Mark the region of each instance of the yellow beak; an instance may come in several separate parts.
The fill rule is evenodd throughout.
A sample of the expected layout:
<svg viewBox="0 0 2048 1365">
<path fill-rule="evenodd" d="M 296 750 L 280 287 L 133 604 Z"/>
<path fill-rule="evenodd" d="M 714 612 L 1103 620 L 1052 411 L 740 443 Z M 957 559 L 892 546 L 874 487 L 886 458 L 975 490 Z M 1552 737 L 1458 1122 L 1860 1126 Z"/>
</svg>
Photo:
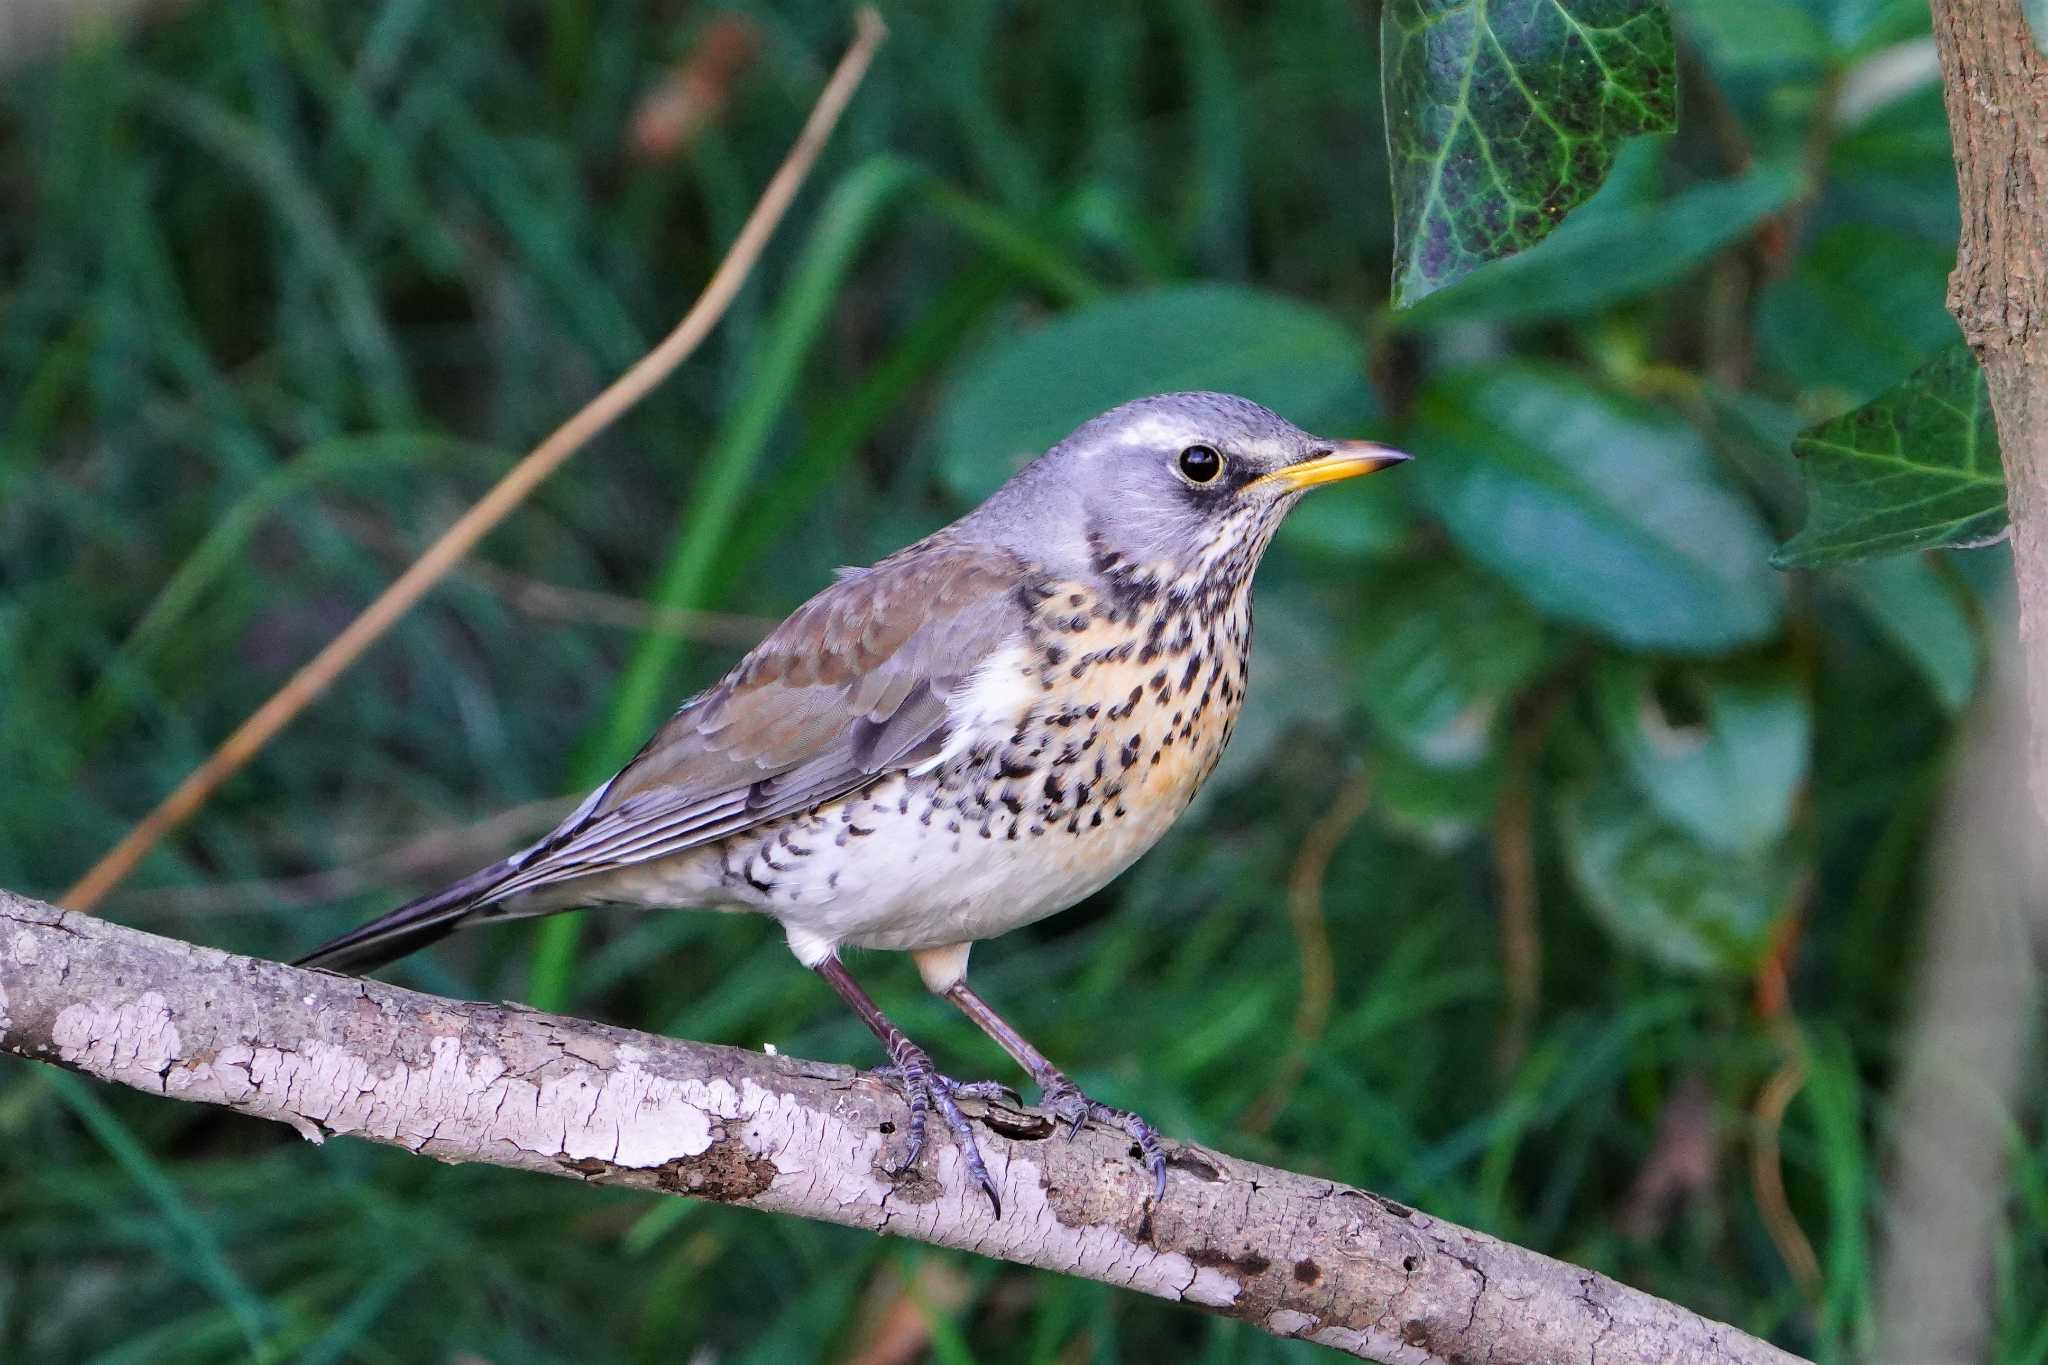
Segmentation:
<svg viewBox="0 0 2048 1365">
<path fill-rule="evenodd" d="M 1412 456 L 1364 440 L 1337 442 L 1328 453 L 1281 468 L 1252 481 L 1247 489 L 1273 485 L 1286 492 L 1298 491 L 1371 473 L 1410 460 Z"/>
</svg>

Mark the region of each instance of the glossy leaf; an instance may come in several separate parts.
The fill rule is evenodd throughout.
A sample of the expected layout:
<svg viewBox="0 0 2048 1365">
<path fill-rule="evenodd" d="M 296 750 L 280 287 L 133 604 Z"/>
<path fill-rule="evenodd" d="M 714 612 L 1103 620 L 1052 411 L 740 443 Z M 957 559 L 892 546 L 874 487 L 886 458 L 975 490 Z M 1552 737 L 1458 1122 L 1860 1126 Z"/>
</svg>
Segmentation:
<svg viewBox="0 0 2048 1365">
<path fill-rule="evenodd" d="M 1768 943 L 1771 927 L 1793 886 L 1796 869 L 1780 849 L 1737 857 L 1694 841 L 1624 784 L 1609 782 L 1564 794 L 1557 814 L 1569 873 L 1588 906 L 1617 939 L 1665 966 L 1685 971 L 1742 974 L 1751 970 Z"/>
<path fill-rule="evenodd" d="M 1980 640 L 1964 602 L 1964 590 L 1944 578 L 1925 555 L 1901 555 L 1841 566 L 1834 573 L 1884 636 L 1913 665 L 1944 709 L 1959 712 L 1973 695 L 1982 661 Z"/>
<path fill-rule="evenodd" d="M 1395 214 L 1394 303 L 1404 307 L 1486 263 L 1535 245 L 1599 187 L 1620 143 L 1630 135 L 1671 130 L 1676 122 L 1676 62 L 1670 21 L 1659 0 L 1388 0 L 1382 10 L 1382 64 Z"/>
<path fill-rule="evenodd" d="M 1795 800 L 1809 773 L 1813 718 L 1806 694 L 1786 669 L 1749 664 L 1714 668 L 1659 668 L 1644 660 L 1610 658 L 1596 671 L 1595 693 L 1602 724 L 1638 789 L 1664 818 L 1707 846 L 1733 853 L 1753 853 L 1781 839 L 1789 826 Z"/>
<path fill-rule="evenodd" d="M 1927 28 L 1927 10 L 1922 0 L 1673 0 L 1673 10 L 1684 34 L 1699 45 L 1716 67 L 1733 70 L 1795 67 L 1818 68 L 1904 39 Z"/>
<path fill-rule="evenodd" d="M 1894 389 L 1858 409 L 1808 430 L 1793 443 L 1808 490 L 1807 524 L 1773 559 L 1781 567 L 1808 567 L 1925 549 L 1981 545 L 2000 536 L 2007 523 L 2005 488 L 1996 430 L 1981 370 L 1966 345 L 1959 342 Z"/>
<path fill-rule="evenodd" d="M 1956 336 L 1955 325 L 1944 304 L 1948 273 L 1954 261 L 1953 242 L 1939 244 L 1865 224 L 1849 224 L 1825 233 L 1801 256 L 1791 276 L 1769 284 L 1758 300 L 1756 324 L 1759 354 L 1766 364 L 1804 388 L 1840 390 L 1850 402 L 1875 397 Z"/>
<path fill-rule="evenodd" d="M 968 359 L 956 373 L 939 419 L 940 473 L 948 487 L 964 500 L 979 500 L 1019 467 L 1086 420 L 1126 400 L 1172 390 L 1212 389 L 1235 393 L 1265 404 L 1301 426 L 1354 436 L 1373 409 L 1364 377 L 1361 341 L 1347 324 L 1325 311 L 1283 296 L 1230 286 L 1188 285 L 1117 297 L 1063 314 L 1034 329 L 1004 336 Z"/>
<path fill-rule="evenodd" d="M 1447 559 L 1419 573 L 1401 575 L 1398 590 L 1369 599 L 1360 629 L 1362 651 L 1356 668 L 1363 701 L 1378 730 L 1418 762 L 1433 768 L 1465 768 L 1482 761 L 1491 753 L 1505 704 L 1544 662 L 1546 644 L 1542 624 L 1515 596 L 1486 576 Z"/>
<path fill-rule="evenodd" d="M 1536 247 L 1441 289 L 1399 317 L 1404 326 L 1472 317 L 1505 322 L 1583 315 L 1688 276 L 1724 247 L 1785 206 L 1801 191 L 1801 177 L 1780 167 L 1760 166 L 1739 178 L 1696 186 L 1666 200 L 1606 203 L 1606 189 Z"/>
<path fill-rule="evenodd" d="M 1783 609 L 1783 587 L 1768 570 L 1769 538 L 1751 505 L 1723 482 L 1699 433 L 1667 411 L 1587 385 L 1566 372 L 1525 366 L 1450 374 L 1423 390 L 1407 441 L 1416 454 L 1416 487 L 1464 550 L 1545 615 L 1576 623 L 1627 646 L 1697 653 L 1721 651 L 1764 638 L 1775 629 Z"/>
</svg>

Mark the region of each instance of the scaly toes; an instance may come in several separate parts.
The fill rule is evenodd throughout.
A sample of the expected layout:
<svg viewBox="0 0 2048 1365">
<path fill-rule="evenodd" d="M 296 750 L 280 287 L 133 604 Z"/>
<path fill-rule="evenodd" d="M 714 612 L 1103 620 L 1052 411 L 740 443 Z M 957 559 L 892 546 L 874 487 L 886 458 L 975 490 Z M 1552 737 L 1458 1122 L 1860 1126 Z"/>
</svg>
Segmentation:
<svg viewBox="0 0 2048 1365">
<path fill-rule="evenodd" d="M 1062 1077 L 1044 1091 L 1043 1100 L 1057 1120 L 1067 1124 L 1067 1137 L 1071 1141 L 1090 1120 L 1117 1127 L 1131 1138 L 1154 1179 L 1156 1199 L 1163 1201 L 1166 1191 L 1166 1160 L 1155 1131 L 1143 1117 L 1134 1112 L 1113 1107 L 1094 1100 Z"/>
<path fill-rule="evenodd" d="M 953 1134 L 969 1172 L 989 1200 L 997 1220 L 1003 1212 L 997 1188 L 981 1155 L 970 1124 L 956 1103 L 956 1097 L 982 1100 L 1003 1098 L 1022 1103 L 1012 1088 L 993 1081 L 963 1083 L 936 1072 L 921 1048 L 904 1048 L 895 1063 L 878 1069 L 874 1074 L 893 1083 L 905 1093 L 910 1107 L 909 1144 L 905 1160 L 897 1169 L 898 1173 L 914 1168 L 923 1152 L 927 1111 L 936 1107 Z"/>
</svg>

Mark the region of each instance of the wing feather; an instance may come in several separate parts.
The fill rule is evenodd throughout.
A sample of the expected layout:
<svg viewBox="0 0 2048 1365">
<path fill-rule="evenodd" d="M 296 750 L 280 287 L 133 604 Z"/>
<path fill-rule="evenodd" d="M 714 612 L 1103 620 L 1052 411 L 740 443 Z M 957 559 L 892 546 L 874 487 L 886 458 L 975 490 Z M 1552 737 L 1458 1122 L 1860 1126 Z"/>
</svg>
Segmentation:
<svg viewBox="0 0 2048 1365">
<path fill-rule="evenodd" d="M 676 853 L 836 798 L 938 753 L 945 740 L 950 699 L 988 656 L 1021 631 L 1026 614 L 1017 592 L 1028 571 L 1007 553 L 929 540 L 862 571 L 848 573 L 797 610 L 716 686 L 683 706 L 611 783 L 536 848 L 492 895 L 493 900 Z"/>
</svg>

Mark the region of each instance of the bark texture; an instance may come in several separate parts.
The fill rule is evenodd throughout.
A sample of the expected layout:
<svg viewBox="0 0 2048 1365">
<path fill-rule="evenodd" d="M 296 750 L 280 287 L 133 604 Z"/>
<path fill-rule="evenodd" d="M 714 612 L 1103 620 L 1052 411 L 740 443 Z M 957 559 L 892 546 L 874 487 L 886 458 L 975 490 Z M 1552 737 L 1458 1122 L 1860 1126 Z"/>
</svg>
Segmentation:
<svg viewBox="0 0 2048 1365">
<path fill-rule="evenodd" d="M 2006 474 L 2030 716 L 2030 785 L 2037 808 L 2048 819 L 2048 325 L 2048 115 L 2048 61 L 2037 50 L 2018 0 L 1932 0 L 1931 9 L 1957 169 L 1962 228 L 1947 304 L 1984 368 Z"/>
<path fill-rule="evenodd" d="M 204 948 L 83 917 L 0 892 L 0 1050 L 168 1097 L 218 1105 L 289 1124 L 313 1142 L 346 1133 L 451 1162 L 478 1162 L 725 1202 L 869 1229 L 1098 1280 L 1242 1318 L 1266 1330 L 1396 1365 L 1481 1361 L 1504 1365 L 1785 1365 L 1795 1358 L 1738 1331 L 1605 1278 L 1346 1186 L 1171 1143 L 1169 1197 L 1158 1207 L 1123 1135 L 1090 1128 L 1068 1143 L 1041 1113 L 999 1105 L 972 1107 L 1007 1212 L 995 1222 L 937 1123 L 923 1171 L 891 1177 L 908 1112 L 894 1089 L 851 1068 L 664 1038 L 504 1005 L 464 1003 Z"/>
</svg>

